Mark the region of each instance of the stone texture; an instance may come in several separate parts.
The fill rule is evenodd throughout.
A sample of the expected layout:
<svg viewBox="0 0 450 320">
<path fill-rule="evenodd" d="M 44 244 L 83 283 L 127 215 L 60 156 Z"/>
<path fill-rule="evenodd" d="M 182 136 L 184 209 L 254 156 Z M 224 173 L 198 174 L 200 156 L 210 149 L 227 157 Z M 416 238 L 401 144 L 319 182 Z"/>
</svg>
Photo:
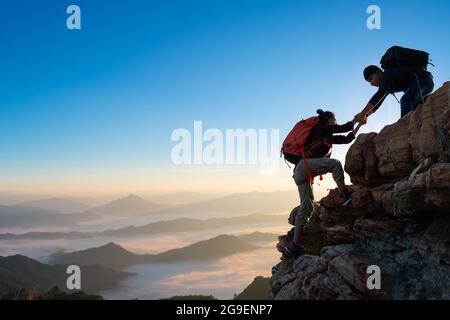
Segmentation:
<svg viewBox="0 0 450 320">
<path fill-rule="evenodd" d="M 270 295 L 275 299 L 450 299 L 450 153 L 449 132 L 450 126 L 449 81 L 430 97 L 426 104 L 399 121 L 382 129 L 380 133 L 361 134 L 347 153 L 345 169 L 352 179 L 353 205 L 344 208 L 340 206 L 340 195 L 336 188 L 315 205 L 312 216 L 304 230 L 303 241 L 306 253 L 293 261 L 283 258 L 272 270 Z M 371 290 L 367 288 L 367 268 L 371 264 L 381 268 L 381 290 Z M 293 229 L 280 238 L 280 244 L 293 238 Z M 296 216 L 294 211 L 289 220 Z"/>
<path fill-rule="evenodd" d="M 402 118 L 394 124 L 384 127 L 374 139 L 375 149 L 375 153 L 378 159 L 378 170 L 384 177 L 393 178 L 401 178 L 410 173 L 416 166 L 416 165 L 412 158 L 411 146 L 409 142 L 409 130 L 408 130 L 410 115 L 409 115 Z"/>
<path fill-rule="evenodd" d="M 366 186 L 377 185 L 389 179 L 381 175 L 378 169 L 378 157 L 376 156 L 374 138 L 378 135 L 374 132 L 366 134 L 360 134 L 353 145 L 347 153 L 345 163 L 345 170 L 351 177 L 352 183 Z"/>
</svg>

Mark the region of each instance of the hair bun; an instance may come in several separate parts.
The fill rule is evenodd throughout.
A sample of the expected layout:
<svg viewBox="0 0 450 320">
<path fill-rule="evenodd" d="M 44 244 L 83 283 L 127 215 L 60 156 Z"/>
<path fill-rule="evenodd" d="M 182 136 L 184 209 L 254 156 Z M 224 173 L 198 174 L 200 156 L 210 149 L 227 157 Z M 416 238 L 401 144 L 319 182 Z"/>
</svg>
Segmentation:
<svg viewBox="0 0 450 320">
<path fill-rule="evenodd" d="M 325 112 L 321 109 L 317 109 L 316 113 L 320 115 L 324 113 Z"/>
</svg>

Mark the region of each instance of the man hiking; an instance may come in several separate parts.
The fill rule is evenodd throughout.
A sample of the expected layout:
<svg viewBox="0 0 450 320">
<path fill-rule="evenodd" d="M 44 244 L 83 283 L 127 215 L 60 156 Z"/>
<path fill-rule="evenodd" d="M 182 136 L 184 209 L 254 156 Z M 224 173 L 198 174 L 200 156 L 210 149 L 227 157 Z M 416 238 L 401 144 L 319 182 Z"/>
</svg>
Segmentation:
<svg viewBox="0 0 450 320">
<path fill-rule="evenodd" d="M 363 70 L 364 79 L 373 86 L 378 87 L 378 91 L 373 96 L 363 110 L 357 115 L 358 121 L 364 124 L 364 118 L 374 113 L 381 105 L 384 101 L 387 95 L 396 92 L 405 92 L 400 101 L 401 111 L 401 117 L 416 109 L 420 103 L 424 103 L 427 97 L 433 90 L 434 86 L 432 74 L 426 70 L 429 60 L 429 53 L 422 51 L 394 46 L 388 50 L 381 60 L 381 64 L 384 70 L 374 65 L 370 65 Z"/>
<path fill-rule="evenodd" d="M 330 158 L 331 154 L 331 149 L 333 144 L 345 144 L 349 143 L 355 139 L 355 134 L 351 132 L 347 136 L 333 134 L 352 131 L 356 122 L 356 118 L 342 125 L 336 124 L 336 119 L 334 113 L 329 111 L 324 111 L 320 109 L 317 110 L 318 116 L 303 120 L 297 124 L 284 141 L 282 151 L 286 160 L 295 164 L 294 174 L 293 177 L 298 189 L 301 203 L 294 219 L 293 224 L 295 225 L 293 241 L 288 241 L 283 249 L 285 255 L 295 258 L 302 254 L 302 250 L 300 245 L 303 229 L 312 213 L 314 197 L 312 187 L 313 180 L 315 176 L 331 173 L 337 185 L 342 197 L 342 205 L 347 205 L 351 203 L 352 197 L 344 182 L 344 171 L 340 161 Z M 298 151 L 294 148 L 303 144 L 302 140 L 302 136 L 305 138 L 304 145 Z"/>
</svg>

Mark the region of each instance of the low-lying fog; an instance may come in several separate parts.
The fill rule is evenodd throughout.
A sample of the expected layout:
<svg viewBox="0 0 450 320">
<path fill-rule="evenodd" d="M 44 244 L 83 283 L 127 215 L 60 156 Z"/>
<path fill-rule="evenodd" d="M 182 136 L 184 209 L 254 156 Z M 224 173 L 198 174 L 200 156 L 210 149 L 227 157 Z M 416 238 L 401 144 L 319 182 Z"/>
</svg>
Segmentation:
<svg viewBox="0 0 450 320">
<path fill-rule="evenodd" d="M 178 295 L 193 295 L 197 294 L 210 295 L 220 299 L 232 299 L 234 294 L 238 294 L 253 281 L 256 276 L 271 276 L 271 267 L 279 261 L 280 255 L 274 248 L 275 242 L 264 248 L 249 252 L 237 254 L 208 262 L 157 263 L 151 263 L 136 265 L 125 270 L 136 274 L 136 275 L 121 281 L 117 287 L 100 293 L 106 299 L 157 299 L 166 298 Z"/>
<path fill-rule="evenodd" d="M 280 255 L 275 248 L 275 243 L 263 242 L 251 243 L 262 248 L 252 251 L 233 255 L 210 261 L 198 261 L 170 263 L 149 263 L 131 266 L 124 270 L 134 274 L 122 281 L 115 287 L 100 293 L 107 299 L 159 299 L 176 295 L 209 294 L 222 299 L 232 298 L 234 293 L 240 293 L 257 276 L 269 276 L 273 265 L 279 260 Z M 208 239 L 221 234 L 231 234 L 235 235 L 246 234 L 256 231 L 283 234 L 289 229 L 288 223 L 276 225 L 269 223 L 231 226 L 200 231 L 129 237 L 103 237 L 79 240 L 8 240 L 0 241 L 0 256 L 22 254 L 46 263 L 49 255 L 60 250 L 72 251 L 105 245 L 106 243 L 113 242 L 135 253 L 158 253 L 171 249 L 183 247 L 198 241 Z"/>
</svg>

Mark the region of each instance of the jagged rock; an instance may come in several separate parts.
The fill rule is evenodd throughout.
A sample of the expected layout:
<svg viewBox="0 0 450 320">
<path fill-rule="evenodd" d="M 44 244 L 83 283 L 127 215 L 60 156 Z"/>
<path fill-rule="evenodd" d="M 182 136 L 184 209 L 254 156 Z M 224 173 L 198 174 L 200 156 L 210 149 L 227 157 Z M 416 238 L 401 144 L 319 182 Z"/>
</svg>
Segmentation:
<svg viewBox="0 0 450 320">
<path fill-rule="evenodd" d="M 300 291 L 301 285 L 300 280 L 295 277 L 295 275 L 293 281 L 291 281 L 283 286 L 279 291 L 274 298 L 274 300 L 297 300 L 301 299 Z"/>
<path fill-rule="evenodd" d="M 430 96 L 424 105 L 420 107 L 413 113 L 409 119 L 409 138 L 408 140 L 411 146 L 411 156 L 417 164 L 426 158 L 438 159 L 441 153 L 442 142 L 441 131 L 442 128 L 449 128 L 448 116 L 447 118 L 444 112 L 448 112 L 449 106 L 449 98 L 450 82 L 446 82 L 443 86 Z"/>
<path fill-rule="evenodd" d="M 272 271 L 270 295 L 275 299 L 450 299 L 450 113 L 449 96 L 450 82 L 447 82 L 431 96 L 425 104 L 397 122 L 384 128 L 380 133 L 361 134 L 347 153 L 345 168 L 354 184 L 350 188 L 353 193 L 353 204 L 348 207 L 340 207 L 340 194 L 336 188 L 315 205 L 311 218 L 305 227 L 303 239 L 306 253 L 294 261 L 283 259 Z M 368 289 L 367 284 L 367 269 L 368 265 L 378 265 L 381 271 L 381 289 Z M 293 229 L 280 238 L 280 243 L 293 238 Z M 292 211 L 289 221 L 295 220 L 296 209 Z"/>
<path fill-rule="evenodd" d="M 378 159 L 378 169 L 381 174 L 382 175 L 389 178 L 401 178 L 410 173 L 417 165 L 412 159 L 411 148 L 409 140 L 410 133 L 408 129 L 410 117 L 410 115 L 407 115 L 395 123 L 384 127 L 374 139 L 375 147 L 375 152 Z"/>
<path fill-rule="evenodd" d="M 386 195 L 384 199 L 386 211 L 397 216 L 435 216 L 448 215 L 450 212 L 450 163 L 438 163 L 431 166 L 427 171 L 415 175 L 401 181 L 396 184 L 392 192 Z"/>
<path fill-rule="evenodd" d="M 384 127 L 379 134 L 373 133 L 359 135 L 355 142 L 347 152 L 345 169 L 354 184 L 369 186 L 374 186 L 393 179 L 400 179 L 408 175 L 424 160 L 429 158 L 435 161 L 449 161 L 440 159 L 444 154 L 446 158 L 449 152 L 448 133 L 450 126 L 450 111 L 449 100 L 450 82 L 446 82 L 443 86 L 430 96 L 424 105 L 420 106 L 414 111 L 393 124 Z"/>
<path fill-rule="evenodd" d="M 293 271 L 297 273 L 317 273 L 322 272 L 326 270 L 327 263 L 326 258 L 318 257 L 320 256 L 308 255 L 304 255 L 300 257 L 294 262 L 294 266 Z"/>
<path fill-rule="evenodd" d="M 328 245 L 335 245 L 349 243 L 353 242 L 357 238 L 352 229 L 351 225 L 345 224 L 339 224 L 337 225 L 327 225 L 322 228 L 324 236 L 325 243 Z"/>
<path fill-rule="evenodd" d="M 384 237 L 385 238 L 390 236 L 389 233 L 397 233 L 401 232 L 404 228 L 404 223 L 396 220 L 388 219 L 374 219 L 362 218 L 355 221 L 353 228 L 358 235 L 368 238 L 380 239 Z"/>
<path fill-rule="evenodd" d="M 378 159 L 375 152 L 375 147 L 374 138 L 378 135 L 374 132 L 366 134 L 360 134 L 353 145 L 347 153 L 345 163 L 345 170 L 351 177 L 352 183 L 369 186 L 379 184 L 387 180 L 387 178 L 382 176 L 378 170 Z"/>
<path fill-rule="evenodd" d="M 376 263 L 370 258 L 358 252 L 353 251 L 345 253 L 331 260 L 328 267 L 327 274 L 335 278 L 339 275 L 359 293 L 366 297 L 381 298 L 387 298 L 386 293 L 381 291 L 369 290 L 367 286 L 367 267 Z"/>
</svg>

